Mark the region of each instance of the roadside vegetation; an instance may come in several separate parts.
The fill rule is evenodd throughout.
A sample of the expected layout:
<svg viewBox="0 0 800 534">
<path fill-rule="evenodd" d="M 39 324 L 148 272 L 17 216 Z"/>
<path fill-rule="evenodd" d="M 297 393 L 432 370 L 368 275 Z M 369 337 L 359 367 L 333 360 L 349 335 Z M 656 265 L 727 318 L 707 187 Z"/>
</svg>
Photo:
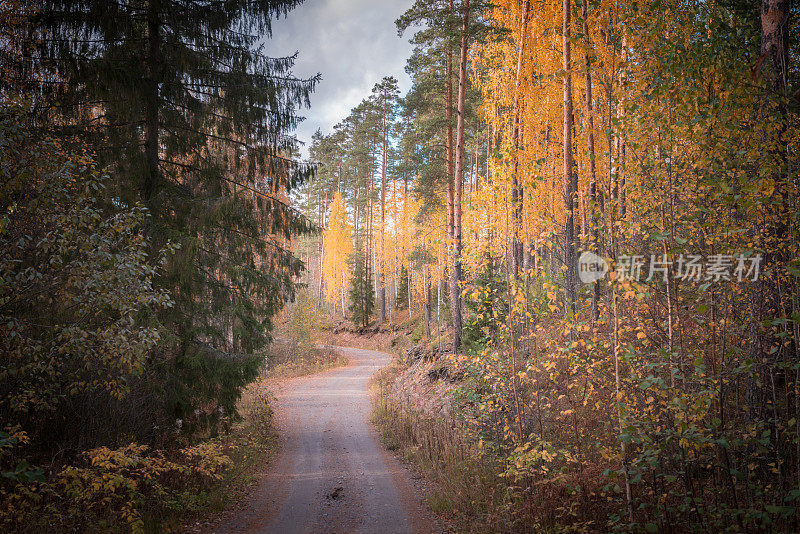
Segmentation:
<svg viewBox="0 0 800 534">
<path fill-rule="evenodd" d="M 372 386 L 374 405 L 371 421 L 378 429 L 382 445 L 418 472 L 423 474 L 433 485 L 426 497 L 426 501 L 431 510 L 460 531 L 478 530 L 485 532 L 492 532 L 492 522 L 487 521 L 489 514 L 497 514 L 498 491 L 504 491 L 496 466 L 481 459 L 476 444 L 466 437 L 460 424 L 456 418 L 436 417 L 424 413 L 409 403 L 401 402 L 392 395 L 392 387 L 406 366 L 398 357 L 392 365 L 378 372 L 373 378 Z"/>
<path fill-rule="evenodd" d="M 325 311 L 307 289 L 303 289 L 298 292 L 298 298 L 282 313 L 283 321 L 279 326 L 279 337 L 269 349 L 267 376 L 272 379 L 293 377 L 315 373 L 335 367 L 347 365 L 348 359 L 338 351 L 322 344 L 332 325 Z"/>
<path fill-rule="evenodd" d="M 394 356 L 393 363 L 374 374 L 370 386 L 374 402 L 371 420 L 378 430 L 382 445 L 431 482 L 431 486 L 425 498 L 430 509 L 458 532 L 495 532 L 507 530 L 516 523 L 515 517 L 519 513 L 511 507 L 518 503 L 502 474 L 502 467 L 497 458 L 487 456 L 469 432 L 463 420 L 455 414 L 429 413 L 421 407 L 426 401 L 422 386 L 441 375 L 441 369 L 449 369 L 446 357 L 439 358 L 440 350 L 448 344 L 445 334 L 424 341 L 420 332 L 421 321 L 411 316 L 397 325 L 398 331 L 390 349 Z M 397 387 L 402 384 L 408 386 L 414 379 L 418 382 L 412 386 L 414 398 L 410 399 L 400 394 Z M 437 401 L 451 405 L 451 396 Z M 413 374 L 409 371 L 414 367 L 420 367 L 420 372 Z"/>
<path fill-rule="evenodd" d="M 0 434 L 0 459 L 17 467 L 2 473 L 4 480 L 0 513 L 0 530 L 8 532 L 178 532 L 188 523 L 211 516 L 225 509 L 243 493 L 255 468 L 270 460 L 276 449 L 269 393 L 260 379 L 246 389 L 237 405 L 239 418 L 223 423 L 227 430 L 216 437 L 203 439 L 190 446 L 156 449 L 144 445 L 132 444 L 117 448 L 100 447 L 85 451 L 68 464 L 32 465 L 18 455 L 30 442 L 23 431 Z"/>
<path fill-rule="evenodd" d="M 299 194 L 328 231 L 307 250 L 321 268 L 308 279 L 332 309 L 361 323 L 386 327 L 408 309 L 420 322 L 409 332 L 426 354 L 399 375 L 392 397 L 411 379 L 450 385 L 420 388 L 415 399 L 394 398 L 385 418 L 396 427 L 395 446 L 441 462 L 438 473 L 457 512 L 483 514 L 465 527 L 493 531 L 569 530 L 639 532 L 797 532 L 800 527 L 800 184 L 797 169 L 800 126 L 797 5 L 781 0 L 626 1 L 415 0 L 396 26 L 414 45 L 407 67 L 412 87 L 400 96 L 393 78 L 384 78 L 337 126 L 315 137 L 310 150 L 323 167 Z M 448 449 L 467 450 L 490 474 L 487 507 L 472 497 L 473 482 L 447 464 L 471 465 Z M 428 397 L 447 394 L 452 406 L 447 415 L 421 410 Z M 431 375 L 414 376 L 425 365 Z"/>
<path fill-rule="evenodd" d="M 260 54 L 257 43 L 270 33 L 271 23 L 301 2 L 142 2 L 0 1 L 0 532 L 133 532 L 178 530 L 184 521 L 222 508 L 253 465 L 272 454 L 271 415 L 267 393 L 251 390 L 265 366 L 275 317 L 294 296 L 302 262 L 291 251 L 292 238 L 311 229 L 310 223 L 287 202 L 292 190 L 314 173 L 313 166 L 292 160 L 297 144 L 291 132 L 317 81 L 292 76 L 293 58 L 269 58 Z"/>
<path fill-rule="evenodd" d="M 0 460 L 10 467 L 3 471 L 2 507 L 0 511 L 0 530 L 20 532 L 64 531 L 99 532 L 161 532 L 178 531 L 194 522 L 209 519 L 232 505 L 243 495 L 255 470 L 270 460 L 276 451 L 276 435 L 273 427 L 270 386 L 275 380 L 305 375 L 347 364 L 348 359 L 334 349 L 316 347 L 315 343 L 328 322 L 308 292 L 300 291 L 296 300 L 285 314 L 281 328 L 290 338 L 274 341 L 263 355 L 265 365 L 257 378 L 245 389 L 236 405 L 236 415 L 222 419 L 219 434 L 198 438 L 190 444 L 176 430 L 174 438 L 179 445 L 157 448 L 134 444 L 116 448 L 98 447 L 83 452 L 69 464 L 30 464 L 22 453 L 30 443 L 27 433 L 21 430 L 0 433 Z"/>
<path fill-rule="evenodd" d="M 615 422 L 601 403 L 576 403 L 569 395 L 572 377 L 558 367 L 564 364 L 558 353 L 541 352 L 536 362 L 527 362 L 526 371 L 541 387 L 523 390 L 526 406 L 539 430 L 530 434 L 531 446 L 504 447 L 503 435 L 508 432 L 514 408 L 509 385 L 504 380 L 505 364 L 495 361 L 498 370 L 493 381 L 470 361 L 487 355 L 486 347 L 468 357 L 441 352 L 441 342 L 435 338 L 416 340 L 415 327 L 411 324 L 399 334 L 394 363 L 375 376 L 373 423 L 378 427 L 383 445 L 414 466 L 434 484 L 427 497 L 428 505 L 461 532 L 605 532 L 609 523 L 623 523 L 625 519 L 614 513 L 626 499 L 626 474 L 615 465 L 614 438 L 590 443 L 585 428 L 594 429 L 595 435 Z M 635 427 L 627 427 L 619 439 L 630 437 L 643 450 L 628 467 L 639 500 L 651 499 L 684 512 L 675 521 L 701 521 L 720 525 L 728 512 L 724 506 L 712 504 L 726 495 L 713 496 L 698 480 L 703 473 L 689 466 L 701 458 L 702 447 L 683 460 L 689 467 L 674 462 L 662 476 L 663 493 L 645 492 L 643 488 L 655 481 L 644 479 L 644 473 L 654 467 L 642 457 L 647 450 L 663 448 L 667 443 L 648 442 L 637 435 Z M 794 519 L 791 494 L 783 503 L 771 505 L 758 490 L 759 481 L 754 472 L 760 465 L 752 462 L 737 480 L 749 490 L 737 499 L 762 499 L 761 504 L 753 503 L 746 513 L 738 512 L 741 521 L 771 525 L 774 531 L 792 531 L 789 526 Z M 719 437 L 725 440 L 713 450 L 725 462 L 725 452 L 746 446 L 753 437 L 745 432 L 737 437 Z M 632 527 L 626 524 L 612 529 L 621 531 L 650 532 L 664 531 L 658 523 L 651 521 Z M 680 500 L 681 484 L 691 484 L 695 493 L 691 500 Z M 644 376 L 639 391 L 645 401 L 654 395 Z M 540 329 L 540 334 L 558 337 L 558 323 Z M 761 432 L 755 440 L 765 446 L 769 434 Z M 430 409 L 430 405 L 447 405 L 447 411 Z M 763 454 L 764 448 L 753 448 L 751 454 Z M 684 439 L 691 435 L 688 427 Z"/>
</svg>

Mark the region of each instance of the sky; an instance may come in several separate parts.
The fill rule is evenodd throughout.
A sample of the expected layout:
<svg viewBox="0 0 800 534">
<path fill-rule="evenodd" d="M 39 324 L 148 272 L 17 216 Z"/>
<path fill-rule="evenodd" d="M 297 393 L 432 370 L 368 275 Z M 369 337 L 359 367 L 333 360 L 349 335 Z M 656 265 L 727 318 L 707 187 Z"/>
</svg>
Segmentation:
<svg viewBox="0 0 800 534">
<path fill-rule="evenodd" d="M 308 145 L 314 132 L 319 129 L 328 134 L 334 125 L 346 117 L 352 108 L 369 95 L 373 86 L 385 76 L 391 75 L 398 79 L 401 95 L 410 88 L 410 80 L 403 68 L 412 51 L 408 40 L 413 28 L 402 37 L 398 37 L 394 21 L 411 6 L 414 0 L 307 0 L 282 19 L 274 21 L 272 38 L 264 42 L 266 55 L 273 57 L 299 53 L 293 72 L 297 77 L 309 77 L 321 72 L 322 80 L 311 97 L 311 109 L 300 110 L 306 118 L 295 132 L 299 140 L 307 144 L 300 150 L 304 159 L 308 154 Z"/>
</svg>

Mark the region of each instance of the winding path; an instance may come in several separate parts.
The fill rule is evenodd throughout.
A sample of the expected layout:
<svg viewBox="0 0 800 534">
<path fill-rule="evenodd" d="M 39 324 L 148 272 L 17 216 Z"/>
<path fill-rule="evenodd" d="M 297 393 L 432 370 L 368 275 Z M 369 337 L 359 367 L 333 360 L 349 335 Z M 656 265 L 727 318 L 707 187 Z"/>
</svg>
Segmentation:
<svg viewBox="0 0 800 534">
<path fill-rule="evenodd" d="M 435 524 L 430 518 L 404 468 L 392 457 L 382 450 L 369 423 L 371 405 L 366 384 L 373 373 L 390 362 L 391 356 L 385 353 L 361 349 L 337 347 L 351 360 L 348 366 L 305 377 L 283 381 L 276 388 L 276 421 L 283 444 L 280 453 L 263 474 L 245 505 L 213 532 L 222 533 L 366 533 L 393 534 L 436 531 Z"/>
</svg>

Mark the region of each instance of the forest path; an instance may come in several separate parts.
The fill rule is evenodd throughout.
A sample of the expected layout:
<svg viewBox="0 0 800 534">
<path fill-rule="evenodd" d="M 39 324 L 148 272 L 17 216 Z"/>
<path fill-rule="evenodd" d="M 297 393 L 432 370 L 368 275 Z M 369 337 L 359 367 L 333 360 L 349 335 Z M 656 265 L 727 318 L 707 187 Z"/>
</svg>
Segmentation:
<svg viewBox="0 0 800 534">
<path fill-rule="evenodd" d="M 280 381 L 273 390 L 277 400 L 275 408 L 276 422 L 282 445 L 280 453 L 261 475 L 253 491 L 242 507 L 212 531 L 220 533 L 384 533 L 434 532 L 434 525 L 408 474 L 399 462 L 379 446 L 376 433 L 369 423 L 371 404 L 367 389 L 370 376 L 391 361 L 391 355 L 381 352 L 356 348 L 334 347 L 350 359 L 350 365 L 308 376 Z"/>
</svg>

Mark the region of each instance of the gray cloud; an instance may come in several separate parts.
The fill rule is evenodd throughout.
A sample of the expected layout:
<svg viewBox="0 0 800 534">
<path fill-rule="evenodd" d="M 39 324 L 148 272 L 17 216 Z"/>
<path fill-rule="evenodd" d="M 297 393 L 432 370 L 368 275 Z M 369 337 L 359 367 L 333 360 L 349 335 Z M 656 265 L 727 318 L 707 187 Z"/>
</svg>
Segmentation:
<svg viewBox="0 0 800 534">
<path fill-rule="evenodd" d="M 405 63 L 411 52 L 407 38 L 398 38 L 394 22 L 411 5 L 414 0 L 308 0 L 285 17 L 274 22 L 272 39 L 265 41 L 265 52 L 271 56 L 284 56 L 298 51 L 299 55 L 294 69 L 295 76 L 306 77 L 321 73 L 323 78 L 311 100 L 312 108 L 303 112 L 306 118 L 296 132 L 298 139 L 307 143 L 318 128 L 328 133 L 332 126 L 348 115 L 349 111 L 370 93 L 372 86 L 384 76 L 391 75 L 396 76 L 403 94 L 410 86 L 410 80 L 404 71 Z M 305 147 L 303 155 L 308 155 Z"/>
</svg>

